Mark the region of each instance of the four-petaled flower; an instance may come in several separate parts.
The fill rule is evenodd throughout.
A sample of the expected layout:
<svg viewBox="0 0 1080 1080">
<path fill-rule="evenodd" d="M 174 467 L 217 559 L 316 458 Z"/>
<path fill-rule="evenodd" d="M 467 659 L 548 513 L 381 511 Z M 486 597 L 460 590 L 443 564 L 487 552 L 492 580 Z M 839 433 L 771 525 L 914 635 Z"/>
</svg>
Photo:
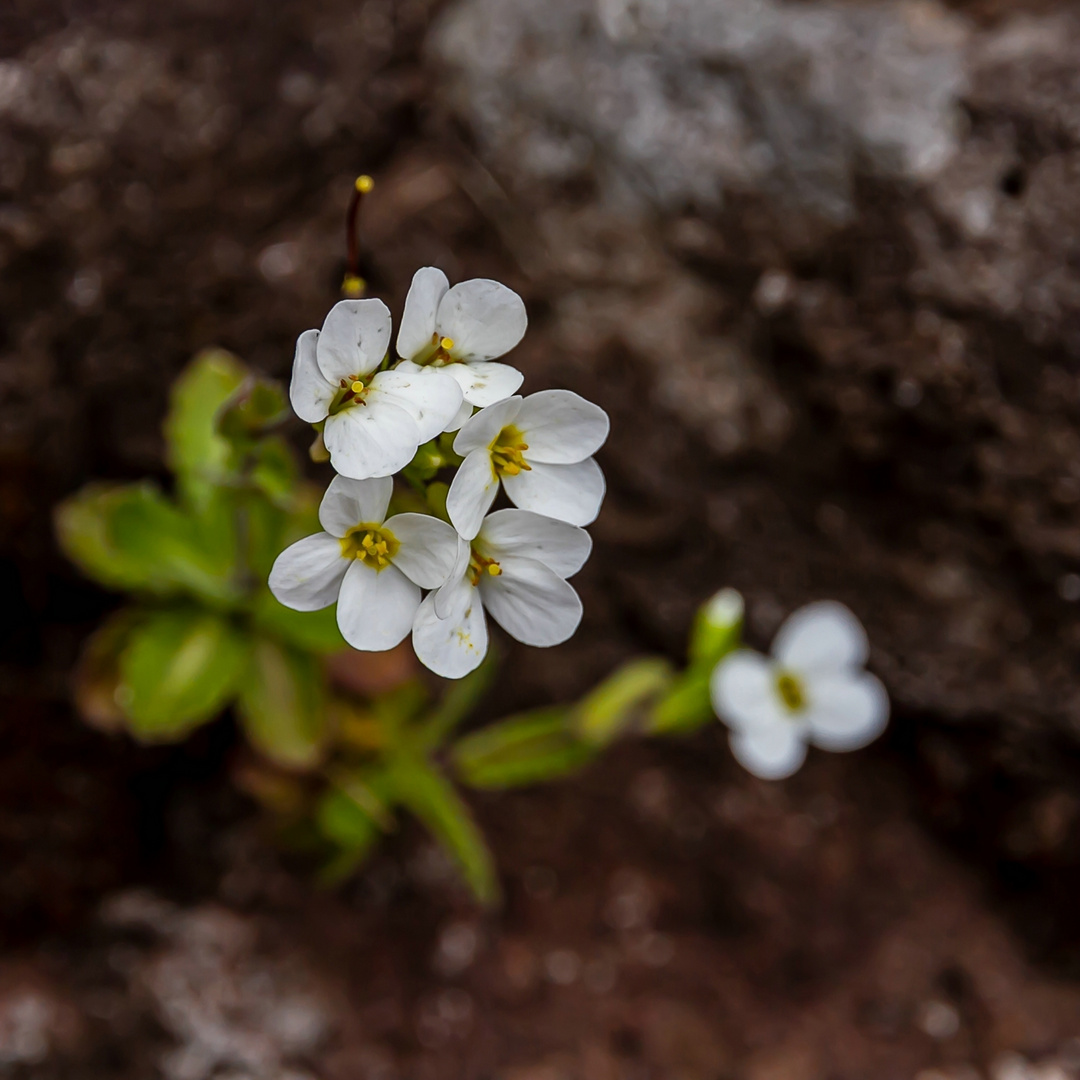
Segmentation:
<svg viewBox="0 0 1080 1080">
<path fill-rule="evenodd" d="M 278 556 L 268 580 L 271 591 L 283 605 L 301 611 L 316 611 L 337 601 L 337 621 L 344 639 L 357 650 L 382 651 L 399 644 L 408 635 L 421 600 L 421 588 L 432 589 L 444 584 L 453 569 L 461 541 L 451 526 L 432 516 L 407 512 L 385 519 L 393 487 L 391 477 L 355 481 L 338 475 L 329 485 L 318 511 L 324 531 L 297 541 Z"/>
<path fill-rule="evenodd" d="M 321 331 L 309 330 L 299 336 L 290 385 L 290 399 L 297 416 L 310 423 L 324 422 L 323 439 L 336 472 L 353 479 L 391 476 L 410 462 L 420 444 L 440 434 L 460 410 L 463 395 L 457 381 L 435 369 L 422 371 L 414 366 L 378 371 L 387 354 L 391 330 L 390 310 L 378 299 L 342 300 L 328 312 Z"/>
<path fill-rule="evenodd" d="M 413 647 L 420 660 L 434 672 L 448 678 L 460 678 L 479 665 L 489 647 L 484 609 L 513 637 L 526 645 L 546 647 L 563 642 L 575 632 L 583 613 L 579 597 L 566 579 L 576 573 L 588 558 L 592 545 L 590 536 L 581 528 L 527 511 L 504 509 L 487 516 L 471 545 L 463 540 L 455 566 L 444 586 L 426 597 L 416 615 L 413 631 Z"/>
<path fill-rule="evenodd" d="M 417 270 L 407 295 L 397 338 L 397 351 L 402 360 L 442 371 L 457 381 L 469 406 L 485 407 L 516 393 L 524 376 L 510 365 L 491 362 L 509 352 L 521 341 L 527 326 L 527 315 L 521 298 L 506 286 L 489 279 L 473 279 L 450 287 L 446 274 L 434 267 Z"/>
<path fill-rule="evenodd" d="M 799 609 L 786 620 L 774 640 L 770 659 L 749 649 L 736 650 L 720 661 L 712 675 L 711 692 L 714 711 L 729 726 L 731 750 L 742 765 L 761 778 L 778 779 L 796 772 L 806 757 L 808 742 L 830 751 L 855 750 L 868 744 L 884 731 L 889 715 L 889 700 L 881 681 L 863 669 L 870 648 L 863 626 L 849 609 L 836 602 L 817 602 Z"/>
<path fill-rule="evenodd" d="M 460 534 L 468 540 L 476 535 L 501 483 L 510 501 L 520 508 L 580 526 L 589 524 L 596 518 L 606 490 L 602 472 L 592 456 L 604 442 L 609 432 L 609 419 L 602 408 L 567 390 L 546 390 L 526 397 L 514 396 L 481 410 L 463 425 L 454 442 L 454 451 L 465 458 L 450 486 L 446 504 L 449 517 Z"/>
</svg>

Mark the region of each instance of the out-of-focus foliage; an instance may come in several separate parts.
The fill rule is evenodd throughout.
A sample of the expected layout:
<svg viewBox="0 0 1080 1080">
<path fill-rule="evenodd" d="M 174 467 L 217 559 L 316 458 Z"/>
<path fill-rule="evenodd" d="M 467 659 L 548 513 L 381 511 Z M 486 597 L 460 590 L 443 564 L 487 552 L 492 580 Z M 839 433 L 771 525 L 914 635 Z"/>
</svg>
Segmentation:
<svg viewBox="0 0 1080 1080">
<path fill-rule="evenodd" d="M 738 642 L 742 610 L 706 605 L 694 629 L 688 670 L 680 674 L 664 659 L 643 657 L 619 668 L 576 705 L 541 708 L 463 733 L 496 672 L 493 658 L 460 681 L 400 679 L 388 689 L 363 694 L 329 678 L 328 657 L 347 651 L 332 608 L 303 614 L 281 606 L 265 585 L 274 559 L 288 543 L 318 530 L 318 492 L 302 481 L 293 454 L 274 429 L 288 412 L 281 388 L 250 373 L 235 356 L 213 349 L 197 356 L 175 384 L 165 425 L 167 460 L 176 480 L 170 493 L 147 481 L 126 486 L 92 484 L 58 507 L 56 533 L 68 557 L 100 584 L 132 596 L 89 637 L 76 674 L 75 700 L 85 720 L 106 731 L 126 731 L 143 743 L 177 741 L 230 709 L 252 750 L 236 768 L 235 779 L 278 822 L 283 839 L 319 857 L 326 883 L 354 872 L 383 835 L 395 831 L 402 811 L 418 819 L 447 851 L 478 900 L 489 905 L 500 897 L 497 871 L 486 843 L 456 784 L 477 789 L 504 789 L 566 777 L 586 766 L 608 743 L 631 734 L 693 730 L 709 718 L 708 672 Z M 421 447 L 394 499 L 401 509 L 426 507 L 445 515 L 445 487 L 430 479 L 454 452 L 444 438 Z"/>
</svg>

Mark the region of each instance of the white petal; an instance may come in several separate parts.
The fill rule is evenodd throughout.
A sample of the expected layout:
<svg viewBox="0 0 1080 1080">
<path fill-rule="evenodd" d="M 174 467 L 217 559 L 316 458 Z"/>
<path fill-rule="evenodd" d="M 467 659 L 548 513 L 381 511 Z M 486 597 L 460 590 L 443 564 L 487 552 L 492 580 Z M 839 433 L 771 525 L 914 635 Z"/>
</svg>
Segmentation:
<svg viewBox="0 0 1080 1080">
<path fill-rule="evenodd" d="M 524 335 L 527 325 L 527 317 L 524 303 L 516 293 L 500 283 L 486 279 L 473 279 L 454 286 L 442 297 L 437 314 L 437 329 L 440 336 L 451 338 L 454 344 L 448 351 L 456 359 L 485 361 L 500 357 L 516 346 Z"/>
<path fill-rule="evenodd" d="M 300 335 L 297 342 L 289 390 L 290 401 L 297 416 L 308 423 L 316 423 L 325 418 L 337 388 L 335 384 L 328 382 L 317 363 L 316 354 L 319 330 L 308 330 Z"/>
<path fill-rule="evenodd" d="M 416 423 L 420 442 L 426 442 L 438 436 L 462 406 L 461 386 L 440 369 L 420 367 L 408 361 L 404 361 L 394 369 L 378 373 L 371 380 L 372 392 L 387 398 L 410 414 Z"/>
<path fill-rule="evenodd" d="M 366 404 L 356 405 L 328 418 L 324 427 L 323 438 L 335 470 L 348 477 L 359 479 L 390 476 L 412 461 L 420 441 L 415 421 L 408 413 L 386 397 L 373 392 L 365 400 Z"/>
<path fill-rule="evenodd" d="M 393 557 L 393 564 L 415 583 L 425 589 L 437 589 L 445 583 L 454 567 L 459 548 L 459 537 L 455 530 L 442 520 L 429 515 L 413 513 L 403 513 L 386 520 L 385 527 L 400 543 L 400 547 Z"/>
<path fill-rule="evenodd" d="M 356 558 L 349 568 L 342 583 L 337 607 L 337 622 L 343 636 L 352 647 L 364 651 L 384 651 L 400 643 L 409 633 L 420 602 L 420 589 L 392 565 L 377 571 Z"/>
<path fill-rule="evenodd" d="M 432 266 L 416 270 L 406 298 L 396 344 L 398 356 L 410 360 L 431 348 L 432 339 L 436 332 L 436 315 L 439 304 L 449 288 L 448 279 L 442 271 Z"/>
<path fill-rule="evenodd" d="M 823 601 L 806 605 L 793 613 L 779 629 L 772 646 L 772 655 L 784 667 L 796 672 L 805 673 L 819 671 L 839 672 L 862 666 L 866 661 L 869 651 L 867 636 L 860 622 L 845 605 L 832 601 Z"/>
<path fill-rule="evenodd" d="M 464 457 L 475 449 L 489 447 L 501 430 L 515 420 L 521 405 L 522 397 L 514 396 L 505 400 L 484 408 L 464 424 L 454 442 L 454 451 Z"/>
<path fill-rule="evenodd" d="M 389 477 L 361 480 L 355 480 L 339 475 L 331 481 L 319 507 L 319 520 L 325 530 L 336 537 L 344 537 L 347 530 L 361 524 L 381 524 L 384 520 L 393 488 L 393 480 Z"/>
<path fill-rule="evenodd" d="M 593 458 L 581 462 L 565 465 L 536 463 L 531 465 L 531 469 L 515 476 L 503 475 L 502 480 L 508 496 L 517 507 L 581 526 L 590 524 L 598 515 L 606 489 L 603 474 Z"/>
<path fill-rule="evenodd" d="M 477 668 L 486 654 L 488 646 L 488 635 L 483 607 L 478 591 L 470 588 L 471 600 L 459 619 L 440 620 L 436 615 L 434 594 L 429 594 L 418 609 L 413 626 L 413 646 L 417 656 L 428 668 L 441 677 L 454 679 L 462 677 Z"/>
<path fill-rule="evenodd" d="M 489 362 L 452 363 L 440 369 L 456 380 L 461 387 L 465 400 L 471 405 L 485 407 L 506 399 L 517 392 L 524 379 L 523 373 L 508 365 Z"/>
<path fill-rule="evenodd" d="M 570 391 L 557 389 L 535 393 L 525 398 L 515 423 L 522 432 L 529 448 L 525 456 L 528 462 L 536 461 L 554 464 L 573 464 L 591 456 L 602 446 L 610 431 L 610 420 L 603 409 Z"/>
<path fill-rule="evenodd" d="M 481 578 L 479 588 L 485 607 L 492 617 L 513 637 L 524 644 L 541 647 L 556 645 L 571 637 L 579 625 L 583 611 L 581 601 L 573 587 L 547 567 L 531 559 L 511 555 L 500 562 L 502 573 L 496 577 L 485 575 Z"/>
<path fill-rule="evenodd" d="M 473 407 L 468 401 L 463 400 L 459 409 L 443 429 L 447 432 L 456 432 L 470 419 L 473 414 Z"/>
<path fill-rule="evenodd" d="M 564 522 L 527 511 L 515 509 L 504 509 L 488 515 L 484 520 L 478 538 L 486 555 L 497 560 L 505 556 L 519 555 L 538 561 L 564 579 L 578 572 L 588 558 L 592 548 L 591 536 L 582 529 Z"/>
<path fill-rule="evenodd" d="M 446 583 L 434 593 L 436 614 L 439 619 L 447 619 L 461 621 L 472 600 L 475 587 L 469 580 L 467 573 L 471 555 L 470 543 L 459 538 L 459 548 L 458 557 Z"/>
<path fill-rule="evenodd" d="M 462 537 L 470 541 L 479 531 L 485 515 L 493 502 L 498 491 L 498 481 L 488 449 L 480 448 L 468 454 L 452 480 L 447 496 L 446 509 L 452 523 Z"/>
<path fill-rule="evenodd" d="M 352 376 L 363 376 L 377 368 L 386 354 L 391 334 L 391 318 L 389 310 L 381 300 L 371 298 L 339 301 L 327 314 L 317 344 L 318 365 L 327 379 L 336 386 L 341 378 Z"/>
<path fill-rule="evenodd" d="M 885 688 L 877 678 L 866 672 L 825 676 L 809 681 L 806 687 L 807 707 L 804 717 L 809 727 L 811 740 L 815 745 L 830 751 L 847 751 L 861 748 L 876 739 L 885 729 L 889 714 L 889 700 Z"/>
<path fill-rule="evenodd" d="M 767 657 L 748 649 L 740 649 L 731 653 L 719 662 L 713 671 L 710 682 L 711 701 L 717 716 L 730 727 L 741 731 L 763 726 L 767 727 L 780 723 L 792 723 L 778 696 L 775 685 L 776 670 Z"/>
<path fill-rule="evenodd" d="M 268 584 L 273 595 L 285 606 L 298 611 L 314 611 L 328 606 L 336 601 L 341 583 L 351 561 L 343 556 L 339 540 L 328 533 L 322 532 L 301 539 L 284 550 L 277 558 L 270 572 Z"/>
<path fill-rule="evenodd" d="M 770 780 L 781 779 L 791 775 L 800 768 L 806 757 L 807 750 L 803 729 L 788 722 L 730 732 L 729 741 L 733 754 L 742 766 L 760 778 Z"/>
</svg>

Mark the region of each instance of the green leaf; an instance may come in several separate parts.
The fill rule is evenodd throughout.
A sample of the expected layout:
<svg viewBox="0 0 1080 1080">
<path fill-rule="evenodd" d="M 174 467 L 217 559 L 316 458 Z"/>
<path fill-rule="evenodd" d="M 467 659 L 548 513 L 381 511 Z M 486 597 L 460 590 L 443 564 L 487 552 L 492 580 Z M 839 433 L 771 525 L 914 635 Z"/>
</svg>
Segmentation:
<svg viewBox="0 0 1080 1080">
<path fill-rule="evenodd" d="M 152 614 L 134 632 L 119 659 L 120 681 L 116 698 L 128 717 L 132 732 L 146 741 L 167 741 L 180 738 L 218 713 L 238 691 L 245 670 L 248 650 L 243 636 L 223 617 L 193 609 L 171 609 Z"/>
<path fill-rule="evenodd" d="M 421 758 L 400 754 L 391 762 L 393 790 L 398 800 L 416 816 L 452 856 L 477 899 L 486 906 L 493 906 L 499 901 L 500 891 L 492 856 L 468 808 L 448 781 Z"/>
<path fill-rule="evenodd" d="M 580 738 L 597 745 L 605 745 L 643 723 L 647 707 L 671 685 L 674 675 L 673 667 L 663 658 L 649 657 L 627 663 L 618 669 L 585 697 L 573 710 L 573 725 Z"/>
<path fill-rule="evenodd" d="M 284 420 L 288 412 L 288 401 L 283 389 L 277 382 L 258 376 L 250 375 L 223 406 L 216 419 L 218 433 L 232 443 L 246 444 L 272 426 Z"/>
<path fill-rule="evenodd" d="M 336 619 L 336 605 L 312 612 L 300 612 L 289 609 L 280 604 L 267 589 L 263 588 L 256 596 L 252 610 L 253 625 L 263 633 L 293 646 L 310 652 L 326 654 L 339 651 L 347 647 L 338 627 Z"/>
<path fill-rule="evenodd" d="M 262 439 L 255 448 L 251 477 L 252 483 L 275 504 L 283 507 L 287 507 L 298 481 L 298 468 L 291 450 L 285 442 L 278 437 Z"/>
<path fill-rule="evenodd" d="M 167 462 L 177 476 L 178 486 L 184 497 L 191 505 L 200 505 L 211 487 L 226 478 L 230 471 L 230 448 L 227 440 L 217 432 L 216 421 L 218 410 L 233 395 L 247 375 L 245 367 L 235 356 L 223 350 L 211 349 L 199 353 L 186 368 L 172 388 L 170 409 L 164 427 L 167 446 Z"/>
<path fill-rule="evenodd" d="M 80 715 L 87 723 L 101 730 L 111 732 L 122 730 L 126 723 L 126 717 L 116 699 L 120 680 L 119 658 L 135 630 L 147 614 L 144 609 L 134 606 L 126 606 L 113 613 L 87 638 L 81 649 L 73 680 L 74 700 Z"/>
<path fill-rule="evenodd" d="M 257 638 L 251 649 L 248 667 L 240 691 L 238 706 L 240 720 L 251 743 L 270 760 L 282 766 L 303 769 L 310 768 L 320 760 L 327 732 L 327 717 L 323 674 L 317 659 L 309 653 L 287 648 L 264 638 Z"/>
<path fill-rule="evenodd" d="M 467 719 L 479 701 L 489 688 L 498 670 L 498 661 L 493 647 L 479 666 L 472 672 L 460 679 L 450 683 L 440 701 L 421 727 L 419 742 L 425 750 L 434 750 L 443 744 L 452 731 Z"/>
<path fill-rule="evenodd" d="M 698 669 L 692 668 L 678 678 L 666 694 L 659 699 L 650 711 L 645 727 L 645 733 L 653 735 L 688 733 L 698 729 L 714 718 L 711 704 L 709 685 L 711 668 Z"/>
<path fill-rule="evenodd" d="M 578 739 L 570 727 L 568 710 L 562 707 L 550 707 L 516 715 L 464 737 L 453 747 L 452 758 L 458 777 L 468 786 L 481 789 L 504 789 L 552 780 L 575 772 L 595 758 L 595 747 Z"/>
<path fill-rule="evenodd" d="M 60 505 L 56 513 L 57 536 L 64 552 L 90 576 L 110 587 L 145 591 L 158 596 L 185 590 L 215 604 L 232 604 L 239 596 L 234 580 L 230 545 L 194 519 L 183 514 L 150 483 L 118 487 L 91 485 Z"/>
</svg>

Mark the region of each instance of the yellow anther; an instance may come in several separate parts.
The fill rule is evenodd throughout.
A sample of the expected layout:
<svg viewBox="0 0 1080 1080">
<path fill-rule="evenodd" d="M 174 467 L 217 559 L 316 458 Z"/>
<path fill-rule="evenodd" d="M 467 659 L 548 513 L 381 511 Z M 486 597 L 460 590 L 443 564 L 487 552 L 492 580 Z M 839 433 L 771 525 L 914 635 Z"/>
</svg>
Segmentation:
<svg viewBox="0 0 1080 1080">
<path fill-rule="evenodd" d="M 358 177 L 355 181 L 355 189 L 362 194 L 366 194 L 372 190 L 374 186 L 374 180 L 370 175 L 364 174 Z"/>
<path fill-rule="evenodd" d="M 364 388 L 364 384 L 361 380 L 357 380 L 352 382 L 350 388 L 353 393 L 357 393 L 361 392 Z"/>
<path fill-rule="evenodd" d="M 501 465 L 502 470 L 509 475 L 514 476 L 518 475 L 522 470 L 520 466 L 512 462 L 506 462 Z"/>
<path fill-rule="evenodd" d="M 452 349 L 455 343 L 453 339 L 448 337 L 442 337 L 440 341 L 440 345 L 443 349 L 448 350 Z"/>
<path fill-rule="evenodd" d="M 375 551 L 380 555 L 386 555 L 387 551 L 387 545 L 385 541 L 380 540 L 375 546 Z"/>
<path fill-rule="evenodd" d="M 372 535 L 370 532 L 365 534 L 361 542 L 363 547 L 369 550 L 374 546 L 374 540 Z"/>
<path fill-rule="evenodd" d="M 490 576 L 500 576 L 502 573 L 501 567 L 497 562 L 493 562 L 487 567 L 487 571 Z"/>
</svg>

